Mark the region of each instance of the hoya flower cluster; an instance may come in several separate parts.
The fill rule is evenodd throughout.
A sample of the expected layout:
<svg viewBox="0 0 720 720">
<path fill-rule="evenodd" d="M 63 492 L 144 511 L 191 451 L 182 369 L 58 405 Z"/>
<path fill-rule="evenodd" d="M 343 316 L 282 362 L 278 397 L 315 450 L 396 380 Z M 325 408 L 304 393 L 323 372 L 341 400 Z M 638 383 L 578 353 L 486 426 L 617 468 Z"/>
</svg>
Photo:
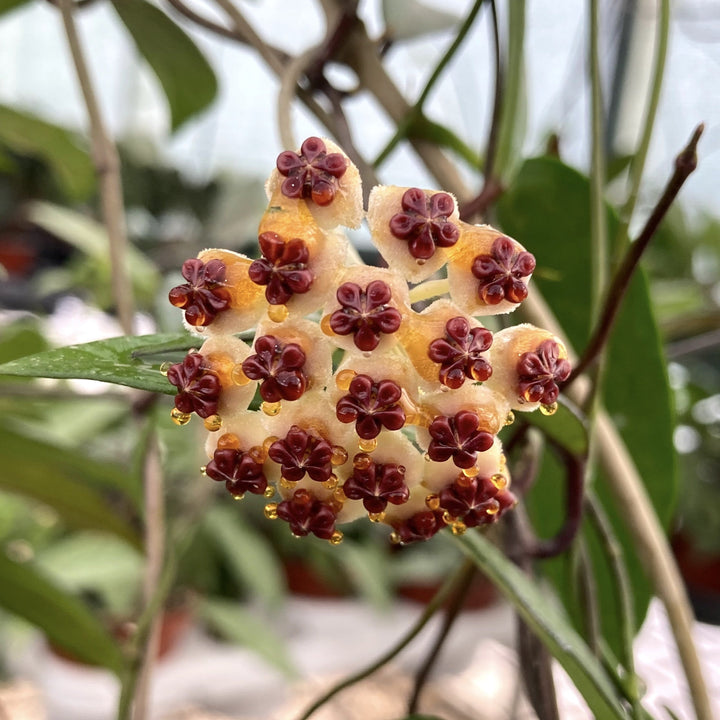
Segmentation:
<svg viewBox="0 0 720 720">
<path fill-rule="evenodd" d="M 495 521 L 515 503 L 498 433 L 515 411 L 553 410 L 560 382 L 571 372 L 563 345 L 548 332 L 524 324 L 492 334 L 476 317 L 511 311 L 525 299 L 535 260 L 519 243 L 488 226 L 460 222 L 456 200 L 448 193 L 422 189 L 378 186 L 371 191 L 366 217 L 372 237 L 388 268 L 368 266 L 358 260 L 339 227 L 357 228 L 365 216 L 358 170 L 332 141 L 310 137 L 297 152 L 282 152 L 266 185 L 269 204 L 259 226 L 259 259 L 226 250 L 208 248 L 182 266 L 185 283 L 170 291 L 170 303 L 184 311 L 185 323 L 205 342 L 166 373 L 177 390 L 173 419 L 183 425 L 196 412 L 208 428 L 206 476 L 223 483 L 236 499 L 250 492 L 267 496 L 266 516 L 286 521 L 296 536 L 312 534 L 336 544 L 343 537 L 339 527 L 362 516 L 389 526 L 392 542 L 425 541 L 447 525 L 456 533 Z M 252 345 L 236 336 L 255 328 Z"/>
</svg>

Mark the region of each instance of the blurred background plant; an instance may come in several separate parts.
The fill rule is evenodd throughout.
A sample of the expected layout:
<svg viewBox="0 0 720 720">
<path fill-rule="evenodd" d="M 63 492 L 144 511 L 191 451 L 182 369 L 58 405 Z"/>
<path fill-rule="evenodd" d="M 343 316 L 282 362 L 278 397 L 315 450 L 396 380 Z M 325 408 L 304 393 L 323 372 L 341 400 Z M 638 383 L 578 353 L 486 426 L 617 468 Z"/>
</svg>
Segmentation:
<svg viewBox="0 0 720 720">
<path fill-rule="evenodd" d="M 360 168 L 367 192 L 376 181 L 453 190 L 467 216 L 492 222 L 525 244 L 539 259 L 535 282 L 578 351 L 586 345 L 595 322 L 599 278 L 611 276 L 631 237 L 637 237 L 672 171 L 672 161 L 700 120 L 707 122 L 697 171 L 655 235 L 613 333 L 600 395 L 639 469 L 661 522 L 683 548 L 709 556 L 720 553 L 720 230 L 716 202 L 720 100 L 710 92 L 718 45 L 704 34 L 720 18 L 708 16 L 702 3 L 670 3 L 627 0 L 601 8 L 581 3 L 571 10 L 550 2 L 447 2 L 431 7 L 412 0 L 369 2 L 214 2 L 62 1 L 76 19 L 99 106 L 118 145 L 129 246 L 126 259 L 137 334 L 161 334 L 138 372 L 148 374 L 192 345 L 165 299 L 183 261 L 209 245 L 254 253 L 257 223 L 264 207 L 263 178 L 278 152 L 310 134 L 331 135 Z M 299 548 L 280 528 L 260 522 L 261 508 L 249 501 L 231 505 L 197 474 L 203 454 L 168 422 L 169 400 L 140 390 L 82 380 L 100 360 L 92 355 L 76 374 L 69 368 L 50 381 L 3 375 L 0 381 L 0 491 L 0 599 L 6 666 L 19 642 L 17 616 L 40 627 L 61 651 L 136 680 L 126 665 L 144 660 L 156 595 L 169 607 L 190 605 L 212 632 L 255 649 L 287 673 L 293 672 L 279 637 L 246 608 L 251 604 L 269 619 L 299 578 L 318 577 L 310 591 L 359 594 L 379 607 L 388 607 L 401 585 L 438 584 L 461 553 L 448 543 L 392 551 L 374 530 L 350 530 L 339 549 L 308 539 Z M 59 8 L 39 0 L 0 0 L 0 263 L 2 267 L 0 361 L 123 334 L 102 203 L 83 101 L 77 87 Z M 572 580 L 580 556 L 593 555 L 602 632 L 610 649 L 624 659 L 612 571 L 591 522 L 571 552 L 537 565 L 534 571 L 552 581 L 576 626 L 586 635 L 588 621 Z M 148 525 L 147 460 L 156 446 L 162 460 L 168 547 L 156 584 L 166 591 L 143 595 Z M 524 507 L 539 535 L 551 537 L 564 522 L 563 464 L 547 450 Z M 595 487 L 626 552 L 637 626 L 655 589 L 603 483 Z M 702 616 L 711 620 L 714 604 L 707 586 L 692 591 Z M 366 233 L 352 236 L 364 257 L 375 261 Z M 609 237 L 607 260 L 597 261 L 598 232 Z M 566 416 L 555 428 L 583 434 Z M 139 623 L 141 632 L 127 637 L 127 622 Z M 660 338 L 670 360 L 668 381 Z M 677 416 L 668 408 L 671 386 Z"/>
</svg>

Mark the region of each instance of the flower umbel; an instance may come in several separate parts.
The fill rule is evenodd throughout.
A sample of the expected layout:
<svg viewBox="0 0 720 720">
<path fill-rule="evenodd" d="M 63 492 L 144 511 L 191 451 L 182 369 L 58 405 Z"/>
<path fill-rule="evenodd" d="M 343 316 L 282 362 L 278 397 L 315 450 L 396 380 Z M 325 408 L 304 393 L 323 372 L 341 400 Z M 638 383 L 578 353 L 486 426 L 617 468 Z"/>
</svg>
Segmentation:
<svg viewBox="0 0 720 720">
<path fill-rule="evenodd" d="M 374 241 L 386 256 L 388 268 L 367 267 L 351 254 L 339 224 L 357 228 L 362 217 L 359 172 L 333 142 L 310 136 L 297 151 L 281 152 L 267 185 L 270 204 L 259 226 L 259 259 L 211 248 L 183 264 L 185 283 L 170 291 L 170 302 L 184 311 L 186 323 L 206 339 L 201 349 L 168 369 L 168 380 L 178 389 L 172 418 L 182 425 L 196 412 L 208 428 L 206 476 L 223 483 L 236 499 L 248 493 L 267 496 L 266 517 L 285 521 L 295 536 L 314 535 L 335 544 L 343 538 L 338 526 L 363 516 L 390 528 L 390 540 L 403 544 L 426 540 L 448 526 L 455 533 L 494 522 L 517 502 L 508 486 L 510 479 L 498 434 L 511 410 L 529 411 L 553 404 L 570 369 L 562 343 L 549 333 L 527 325 L 509 327 L 493 336 L 475 317 L 513 310 L 525 298 L 536 260 L 518 243 L 487 226 L 472 226 L 460 221 L 455 199 L 447 192 L 382 186 L 371 192 L 368 219 Z M 446 266 L 450 298 L 431 276 Z M 252 348 L 238 337 L 255 327 Z M 419 313 L 411 303 L 438 298 Z M 250 401 L 259 393 L 261 413 Z"/>
</svg>

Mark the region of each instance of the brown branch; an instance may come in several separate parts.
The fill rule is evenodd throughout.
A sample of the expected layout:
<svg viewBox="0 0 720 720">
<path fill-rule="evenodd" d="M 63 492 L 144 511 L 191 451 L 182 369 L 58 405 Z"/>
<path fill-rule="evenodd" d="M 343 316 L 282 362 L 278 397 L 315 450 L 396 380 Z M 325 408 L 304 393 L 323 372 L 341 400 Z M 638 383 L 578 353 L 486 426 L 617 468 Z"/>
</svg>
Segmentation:
<svg viewBox="0 0 720 720">
<path fill-rule="evenodd" d="M 93 163 L 98 180 L 103 219 L 108 234 L 112 293 L 120 324 L 125 334 L 133 334 L 133 312 L 132 289 L 127 263 L 127 241 L 119 160 L 117 150 L 106 129 L 77 32 L 73 15 L 75 4 L 72 0 L 58 0 L 70 51 L 89 119 Z"/>
<path fill-rule="evenodd" d="M 245 38 L 236 31 L 212 20 L 198 13 L 189 7 L 181 0 L 167 0 L 170 6 L 179 13 L 199 26 L 223 37 L 246 44 Z"/>
<path fill-rule="evenodd" d="M 689 176 L 697 168 L 697 145 L 704 129 L 702 122 L 695 130 L 687 146 L 680 152 L 675 161 L 675 170 L 639 236 L 630 246 L 608 289 L 603 309 L 597 325 L 585 350 L 565 386 L 570 384 L 598 358 L 605 347 L 633 275 L 645 250 L 682 186 Z"/>
<path fill-rule="evenodd" d="M 443 623 L 433 644 L 424 661 L 416 673 L 413 690 L 408 703 L 407 714 L 412 715 L 417 712 L 421 694 L 429 676 L 439 657 L 444 644 L 467 599 L 468 594 L 477 571 L 477 567 L 473 564 L 466 567 L 445 609 Z"/>
</svg>

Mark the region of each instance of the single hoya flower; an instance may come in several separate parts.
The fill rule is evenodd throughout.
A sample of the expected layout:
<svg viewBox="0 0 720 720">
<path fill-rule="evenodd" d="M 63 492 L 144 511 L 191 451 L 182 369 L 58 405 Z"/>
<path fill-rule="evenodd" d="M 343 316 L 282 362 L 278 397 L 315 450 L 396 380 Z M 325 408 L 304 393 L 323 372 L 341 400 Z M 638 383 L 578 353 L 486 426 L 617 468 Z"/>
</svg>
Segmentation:
<svg viewBox="0 0 720 720">
<path fill-rule="evenodd" d="M 325 482 L 329 480 L 333 471 L 333 464 L 334 450 L 330 442 L 294 424 L 283 439 L 278 439 L 269 447 L 268 454 L 270 459 L 281 465 L 282 478 L 290 482 L 297 482 L 307 475 L 313 480 L 319 482 Z"/>
<path fill-rule="evenodd" d="M 389 221 L 390 232 L 396 238 L 407 241 L 410 254 L 417 260 L 427 260 L 435 254 L 436 247 L 450 247 L 456 243 L 460 234 L 457 226 L 448 219 L 455 210 L 455 202 L 448 193 L 438 192 L 427 197 L 424 191 L 418 188 L 409 188 L 403 195 L 401 201 L 401 212 L 396 213 Z"/>
<path fill-rule="evenodd" d="M 183 309 L 186 322 L 192 326 L 207 326 L 214 320 L 217 315 L 230 307 L 231 295 L 225 286 L 226 280 L 226 266 L 220 259 L 213 259 L 205 263 L 198 259 L 188 259 L 183 263 L 182 274 L 187 283 L 172 288 L 169 293 L 169 300 L 173 306 Z"/>
<path fill-rule="evenodd" d="M 532 274 L 535 268 L 535 259 L 532 254 L 519 248 L 514 241 L 507 237 L 501 236 L 495 240 L 489 253 L 477 255 L 473 261 L 471 270 L 473 275 L 480 281 L 477 287 L 478 294 L 484 303 L 491 305 L 496 305 L 506 299 L 513 303 L 520 303 L 527 297 L 528 291 L 524 279 Z"/>
<path fill-rule="evenodd" d="M 362 500 L 363 505 L 368 512 L 376 515 L 383 512 L 389 503 L 399 505 L 408 501 L 410 491 L 405 481 L 405 466 L 394 463 L 376 463 L 367 453 L 360 453 L 353 459 L 353 473 L 345 482 L 342 488 L 346 497 L 353 500 Z"/>
<path fill-rule="evenodd" d="M 488 379 L 492 373 L 492 367 L 483 355 L 491 346 L 493 337 L 490 331 L 481 327 L 470 328 L 468 320 L 461 315 L 448 320 L 445 326 L 445 336 L 434 340 L 429 344 L 428 351 L 429 358 L 440 365 L 438 376 L 443 385 L 452 389 L 457 389 L 463 384 L 466 378 L 481 382 Z"/>
<path fill-rule="evenodd" d="M 281 185 L 282 194 L 290 198 L 299 198 L 310 199 L 320 206 L 327 206 L 334 200 L 338 187 L 338 179 L 344 175 L 348 167 L 348 160 L 340 153 L 328 153 L 325 143 L 318 137 L 309 137 L 303 142 L 299 154 L 291 151 L 284 151 L 278 157 L 276 163 L 278 172 L 286 178 Z"/>
<path fill-rule="evenodd" d="M 234 447 L 218 447 L 215 451 L 212 459 L 205 468 L 206 475 L 216 481 L 224 481 L 228 491 L 235 497 L 241 497 L 247 492 L 254 494 L 264 494 L 268 486 L 268 482 L 263 471 L 263 465 L 255 460 L 250 453 Z"/>
<path fill-rule="evenodd" d="M 293 534 L 297 536 L 305 536 L 312 534 L 322 539 L 331 540 L 337 536 L 335 528 L 336 518 L 336 512 L 332 505 L 317 498 L 307 489 L 301 488 L 295 490 L 291 498 L 284 500 L 276 505 L 272 504 L 266 507 L 266 513 L 271 517 L 277 517 L 287 522 Z"/>
<path fill-rule="evenodd" d="M 452 459 L 454 464 L 461 469 L 467 469 L 474 466 L 479 452 L 483 452 L 489 449 L 493 444 L 494 438 L 490 433 L 479 429 L 479 418 L 476 413 L 469 411 L 460 411 L 452 417 L 444 416 L 437 416 L 427 428 L 432 439 L 428 448 L 428 455 L 431 460 L 438 462 L 443 462 Z"/>
<path fill-rule="evenodd" d="M 410 516 L 392 524 L 393 532 L 390 539 L 395 543 L 402 544 L 408 544 L 420 541 L 426 541 L 430 539 L 446 526 L 443 511 L 427 509 L 417 512 Z"/>
<path fill-rule="evenodd" d="M 355 423 L 356 435 L 365 440 L 372 440 L 380 434 L 381 429 L 398 430 L 403 427 L 406 419 L 405 413 L 400 403 L 402 391 L 399 385 L 391 380 L 374 381 L 369 375 L 357 374 L 350 383 L 347 394 L 338 401 L 336 407 L 337 420 L 344 423 Z"/>
<path fill-rule="evenodd" d="M 439 504 L 453 519 L 461 521 L 468 528 L 495 522 L 500 517 L 501 512 L 514 504 L 515 500 L 511 493 L 505 490 L 504 486 L 498 487 L 501 483 L 489 477 L 478 477 L 469 478 L 461 474 L 453 483 L 442 490 L 439 494 Z M 502 504 L 498 497 L 502 498 Z"/>
<path fill-rule="evenodd" d="M 259 237 L 259 244 L 262 256 L 251 264 L 248 270 L 249 277 L 256 284 L 266 286 L 265 297 L 270 305 L 283 305 L 295 295 L 309 292 L 314 279 L 312 271 L 308 269 L 309 251 L 306 242 L 298 237 L 285 242 L 276 232 L 264 232 Z"/>
<path fill-rule="evenodd" d="M 220 395 L 222 387 L 219 377 L 205 367 L 205 359 L 200 353 L 194 352 L 188 354 L 182 362 L 174 364 L 167 370 L 167 379 L 179 390 L 174 402 L 176 410 L 185 415 L 195 412 L 199 417 L 208 418 L 217 414 Z"/>
<path fill-rule="evenodd" d="M 243 373 L 250 379 L 260 381 L 260 394 L 265 402 L 274 403 L 284 400 L 294 401 L 301 397 L 307 386 L 307 379 L 304 369 L 306 354 L 297 343 L 284 343 L 273 335 L 263 335 L 254 342 L 255 353 L 244 360 L 242 366 Z"/>
<path fill-rule="evenodd" d="M 518 389 L 521 396 L 527 401 L 533 403 L 537 402 L 549 407 L 557 401 L 559 394 L 558 384 L 564 381 L 570 376 L 571 366 L 568 360 L 561 356 L 561 350 L 557 342 L 552 339 L 546 339 L 534 351 L 524 353 L 520 358 L 517 365 L 518 383 Z"/>
<path fill-rule="evenodd" d="M 381 280 L 372 280 L 365 289 L 353 282 L 345 282 L 337 289 L 336 298 L 341 307 L 332 313 L 329 320 L 331 331 L 338 335 L 352 335 L 357 348 L 363 351 L 372 351 L 378 346 L 381 334 L 393 334 L 399 329 L 402 319 L 400 312 L 389 304 L 392 297 L 392 291 L 388 284 Z"/>
</svg>

